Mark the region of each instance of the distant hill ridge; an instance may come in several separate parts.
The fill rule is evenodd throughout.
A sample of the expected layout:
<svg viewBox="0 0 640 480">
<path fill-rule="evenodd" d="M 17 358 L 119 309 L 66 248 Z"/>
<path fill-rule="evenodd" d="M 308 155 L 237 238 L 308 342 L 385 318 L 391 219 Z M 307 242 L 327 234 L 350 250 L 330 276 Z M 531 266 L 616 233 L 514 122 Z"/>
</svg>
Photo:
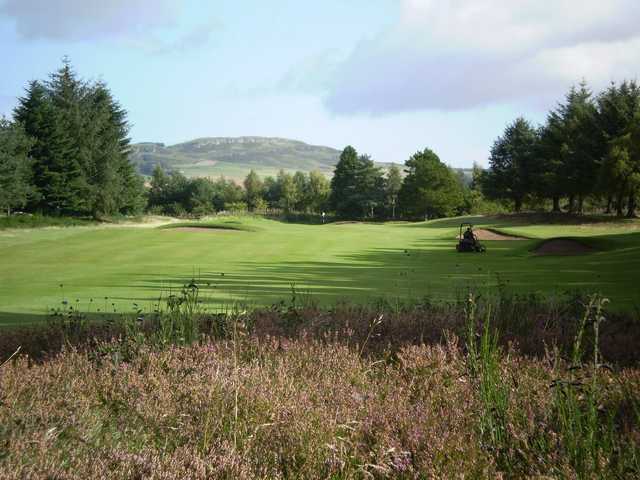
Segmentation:
<svg viewBox="0 0 640 480">
<path fill-rule="evenodd" d="M 130 158 L 141 174 L 150 175 L 157 164 L 169 171 L 179 171 L 189 177 L 217 177 L 221 175 L 240 181 L 244 179 L 252 168 L 263 178 L 269 175 L 274 176 L 282 169 L 289 172 L 318 170 L 328 176 L 332 175 L 334 167 L 338 161 L 341 151 L 327 146 L 312 145 L 301 141 L 277 137 L 241 136 L 239 137 L 203 137 L 169 146 L 159 142 L 140 142 L 132 145 Z M 471 181 L 471 169 L 455 169 L 463 173 L 466 183 Z M 388 168 L 390 163 L 376 163 L 383 168 Z"/>
<path fill-rule="evenodd" d="M 178 170 L 188 176 L 216 176 L 223 175 L 233 178 L 242 179 L 252 168 L 262 175 L 274 175 L 281 169 L 288 171 L 304 171 L 319 170 L 329 175 L 339 158 L 340 151 L 331 147 L 311 145 L 301 141 L 275 137 L 243 136 L 241 137 L 203 137 L 169 146 L 156 142 L 145 142 L 132 145 L 131 159 L 141 173 L 149 175 L 157 164 L 168 170 Z"/>
</svg>

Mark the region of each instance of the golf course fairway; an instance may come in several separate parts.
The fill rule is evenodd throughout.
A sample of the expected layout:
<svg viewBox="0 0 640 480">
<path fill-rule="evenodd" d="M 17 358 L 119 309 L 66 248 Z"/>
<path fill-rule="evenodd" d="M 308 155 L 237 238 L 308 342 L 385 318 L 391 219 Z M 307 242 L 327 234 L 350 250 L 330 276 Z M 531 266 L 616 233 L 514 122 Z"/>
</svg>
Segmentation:
<svg viewBox="0 0 640 480">
<path fill-rule="evenodd" d="M 195 279 L 200 288 L 201 298 L 214 310 L 240 301 L 253 305 L 267 305 L 290 298 L 292 287 L 320 304 L 331 305 L 338 301 L 365 302 L 375 299 L 455 299 L 470 288 L 489 292 L 499 285 L 516 293 L 560 294 L 566 292 L 601 293 L 610 299 L 612 309 L 630 310 L 640 305 L 640 225 L 639 221 L 580 224 L 546 224 L 523 221 L 521 217 L 468 217 L 417 223 L 391 223 L 377 224 L 346 222 L 321 225 L 290 224 L 256 217 L 222 217 L 204 222 L 148 228 L 109 226 L 0 230 L 0 323 L 11 324 L 31 322 L 44 318 L 48 310 L 64 305 L 76 305 L 81 311 L 131 312 L 139 308 L 150 311 L 159 298 Z M 467 220 L 479 228 L 526 238 L 505 241 L 486 240 L 486 254 L 457 253 L 455 247 L 459 224 Z M 573 238 L 590 250 L 577 255 L 540 255 L 534 251 L 546 238 Z"/>
</svg>

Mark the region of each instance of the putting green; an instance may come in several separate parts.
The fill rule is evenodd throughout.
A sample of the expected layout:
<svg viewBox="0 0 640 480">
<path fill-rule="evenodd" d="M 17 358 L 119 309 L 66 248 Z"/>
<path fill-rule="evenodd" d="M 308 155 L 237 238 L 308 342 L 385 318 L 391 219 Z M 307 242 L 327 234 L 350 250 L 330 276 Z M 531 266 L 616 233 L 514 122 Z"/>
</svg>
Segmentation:
<svg viewBox="0 0 640 480">
<path fill-rule="evenodd" d="M 493 289 L 499 284 L 519 293 L 537 292 L 551 294 L 567 291 L 599 292 L 611 298 L 614 308 L 631 309 L 640 305 L 640 226 L 639 222 L 563 225 L 528 224 L 521 219 L 466 218 L 414 223 L 300 225 L 249 217 L 237 219 L 223 218 L 213 222 L 225 229 L 177 228 L 79 227 L 0 231 L 0 322 L 13 323 L 28 321 L 65 301 L 91 311 L 132 311 L 135 304 L 150 310 L 160 294 L 197 278 L 203 296 L 212 308 L 242 300 L 257 305 L 267 305 L 290 296 L 292 283 L 299 292 L 309 292 L 314 300 L 326 305 L 341 300 L 363 302 L 382 297 L 392 300 L 428 296 L 434 299 L 452 299 L 470 288 Z M 484 254 L 457 254 L 454 248 L 457 227 L 462 220 L 531 239 L 516 241 L 485 241 L 488 251 Z M 543 239 L 553 237 L 582 237 L 584 242 L 594 247 L 593 253 L 576 256 L 536 256 L 530 251 Z"/>
</svg>

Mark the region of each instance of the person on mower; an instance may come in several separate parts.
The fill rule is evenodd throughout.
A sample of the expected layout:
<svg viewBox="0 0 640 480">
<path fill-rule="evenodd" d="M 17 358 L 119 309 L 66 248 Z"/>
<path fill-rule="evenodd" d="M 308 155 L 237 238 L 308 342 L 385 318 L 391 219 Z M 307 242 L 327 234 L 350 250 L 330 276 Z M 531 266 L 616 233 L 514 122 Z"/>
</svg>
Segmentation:
<svg viewBox="0 0 640 480">
<path fill-rule="evenodd" d="M 463 236 L 463 242 L 471 245 L 475 245 L 476 242 L 475 237 L 471 228 L 472 227 L 468 227 L 464 233 Z"/>
</svg>

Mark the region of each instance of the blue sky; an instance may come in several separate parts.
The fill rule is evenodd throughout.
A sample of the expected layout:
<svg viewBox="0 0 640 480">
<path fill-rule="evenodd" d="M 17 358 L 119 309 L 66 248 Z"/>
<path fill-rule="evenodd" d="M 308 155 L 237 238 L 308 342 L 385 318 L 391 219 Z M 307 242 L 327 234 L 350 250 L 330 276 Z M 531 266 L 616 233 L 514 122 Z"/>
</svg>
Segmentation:
<svg viewBox="0 0 640 480">
<path fill-rule="evenodd" d="M 539 123 L 572 84 L 585 78 L 597 92 L 611 81 L 637 77 L 640 65 L 640 3 L 635 0 L 572 0 L 507 2 L 498 0 L 325 0 L 321 2 L 273 0 L 200 1 L 138 0 L 0 0 L 0 52 L 5 64 L 0 79 L 0 114 L 9 115 L 28 80 L 43 78 L 58 67 L 66 54 L 81 77 L 105 80 L 129 114 L 133 141 L 158 141 L 171 144 L 203 136 L 280 136 L 338 148 L 351 144 L 379 161 L 403 162 L 414 152 L 429 146 L 450 166 L 470 166 L 475 161 L 485 165 L 492 140 L 519 114 Z"/>
</svg>

